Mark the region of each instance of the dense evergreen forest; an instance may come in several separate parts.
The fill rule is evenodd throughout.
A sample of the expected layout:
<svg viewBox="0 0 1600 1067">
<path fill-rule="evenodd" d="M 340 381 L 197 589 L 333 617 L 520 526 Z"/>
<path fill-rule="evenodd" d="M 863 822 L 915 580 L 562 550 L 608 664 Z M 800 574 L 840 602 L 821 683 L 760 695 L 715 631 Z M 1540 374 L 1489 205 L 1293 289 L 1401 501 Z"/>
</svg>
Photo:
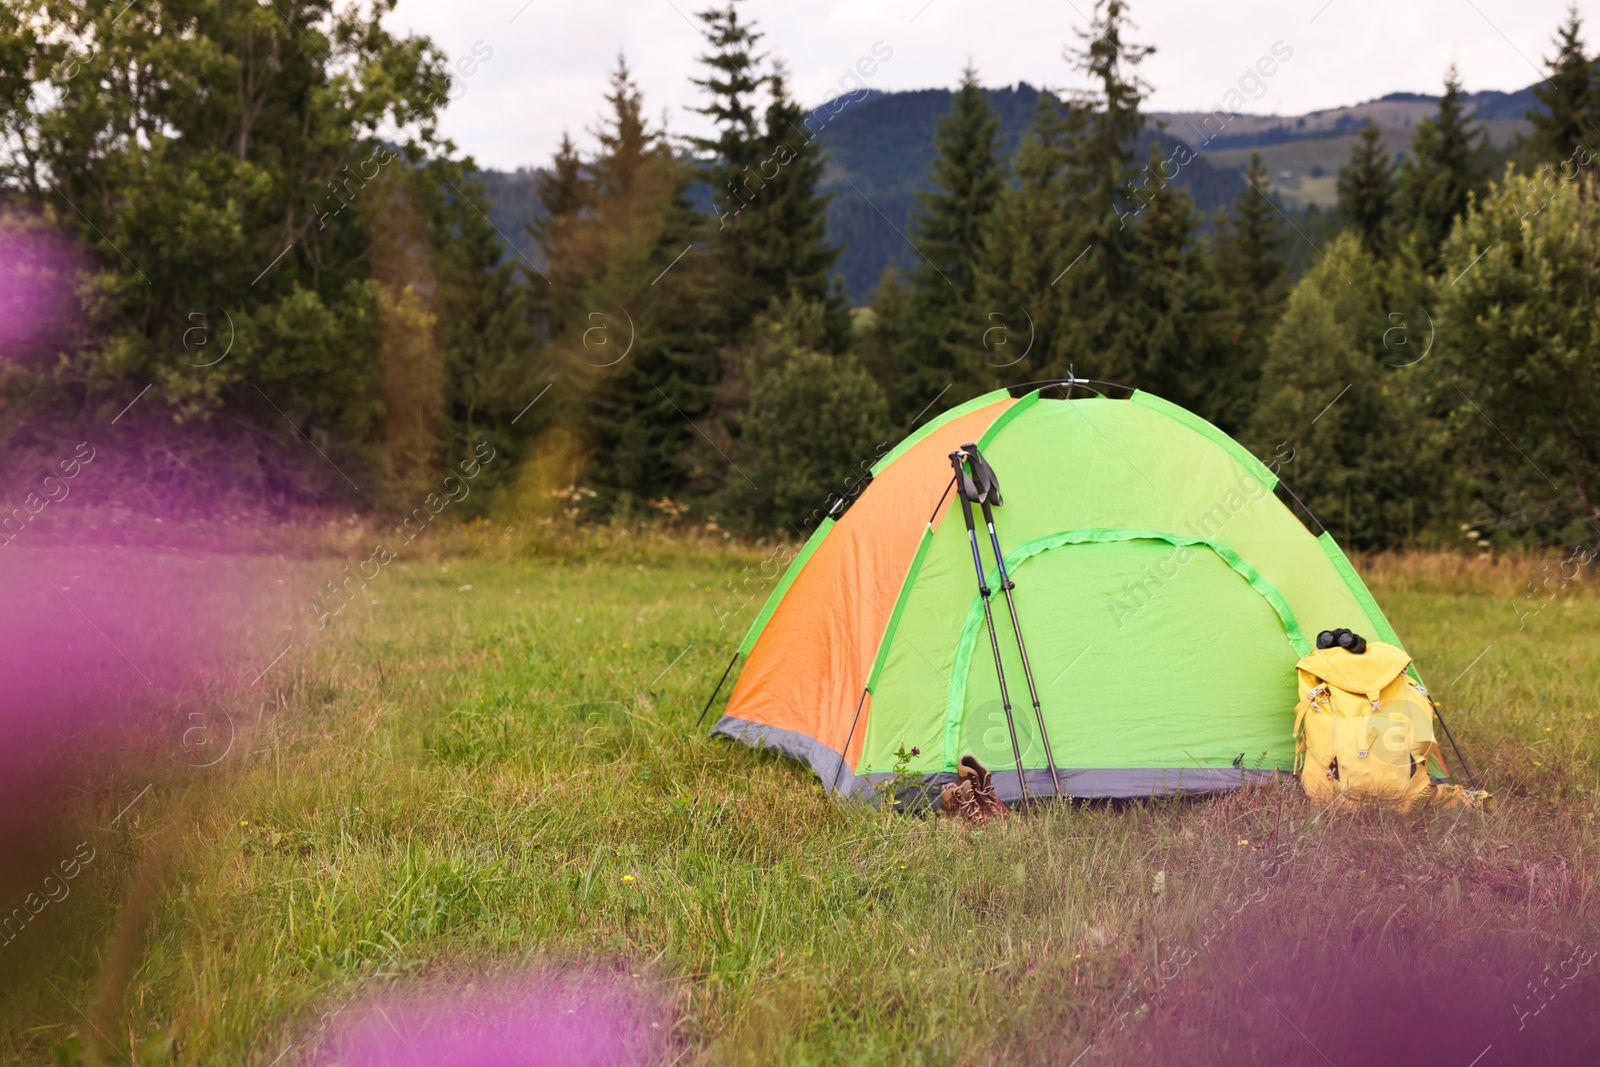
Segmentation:
<svg viewBox="0 0 1600 1067">
<path fill-rule="evenodd" d="M 156 510 L 408 506 L 448 469 L 494 451 L 471 507 L 536 511 L 554 497 L 592 520 L 708 522 L 760 533 L 798 530 L 893 442 L 939 411 L 1000 385 L 1077 375 L 1152 391 L 1205 416 L 1266 460 L 1341 540 L 1354 547 L 1576 543 L 1600 528 L 1600 394 L 1594 165 L 1600 82 L 1575 8 L 1557 31 L 1521 137 L 1494 149 L 1454 69 L 1397 162 L 1376 125 L 1363 127 L 1337 177 L 1337 207 L 1306 213 L 1287 204 L 1258 156 L 1241 172 L 1217 168 L 1149 114 L 1140 66 L 1154 48 L 1133 38 L 1127 3 L 1102 0 L 1063 59 L 1094 88 L 1063 99 L 1025 86 L 986 91 L 969 68 L 953 93 L 865 95 L 826 121 L 795 99 L 776 51 L 735 4 L 700 13 L 705 45 L 695 82 L 715 134 L 687 139 L 656 125 L 622 55 L 597 106 L 595 151 L 567 142 L 528 182 L 482 175 L 437 132 L 453 68 L 431 42 L 383 28 L 392 0 L 359 11 L 308 0 L 288 8 L 12 0 L 0 8 L 0 354 L 0 429 L 11 465 L 47 460 L 67 442 L 97 440 L 120 493 Z M 905 144 L 868 136 L 858 117 L 881 107 L 871 128 L 899 130 Z M 828 153 L 850 158 L 846 185 Z"/>
</svg>

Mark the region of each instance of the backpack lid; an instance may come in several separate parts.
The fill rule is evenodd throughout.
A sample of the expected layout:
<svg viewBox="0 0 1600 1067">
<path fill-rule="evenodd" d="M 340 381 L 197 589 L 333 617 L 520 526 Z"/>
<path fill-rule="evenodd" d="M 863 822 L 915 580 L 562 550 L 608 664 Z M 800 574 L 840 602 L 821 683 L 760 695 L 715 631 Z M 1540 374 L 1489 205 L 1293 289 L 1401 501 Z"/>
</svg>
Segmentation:
<svg viewBox="0 0 1600 1067">
<path fill-rule="evenodd" d="M 1411 658 L 1397 646 L 1377 641 L 1368 641 L 1366 653 L 1356 654 L 1340 647 L 1315 650 L 1297 663 L 1297 668 L 1345 691 L 1365 694 L 1378 692 L 1396 679 L 1410 664 Z"/>
</svg>

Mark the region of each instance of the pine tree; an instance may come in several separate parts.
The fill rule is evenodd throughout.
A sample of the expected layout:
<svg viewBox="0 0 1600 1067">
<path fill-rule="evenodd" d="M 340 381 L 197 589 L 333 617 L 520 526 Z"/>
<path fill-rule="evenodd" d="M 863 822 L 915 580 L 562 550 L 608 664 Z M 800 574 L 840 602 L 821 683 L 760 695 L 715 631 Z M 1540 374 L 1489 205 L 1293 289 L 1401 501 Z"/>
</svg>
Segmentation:
<svg viewBox="0 0 1600 1067">
<path fill-rule="evenodd" d="M 535 319 L 543 336 L 547 339 L 559 336 L 570 326 L 578 309 L 573 306 L 572 299 L 583 287 L 582 263 L 572 245 L 571 237 L 581 211 L 593 204 L 594 188 L 570 136 L 564 131 L 560 145 L 549 169 L 539 175 L 535 192 L 545 214 L 538 219 L 523 225 L 537 247 L 545 266 L 537 269 L 519 261 Z"/>
<path fill-rule="evenodd" d="M 703 32 L 711 52 L 698 58 L 708 69 L 707 77 L 691 80 L 712 98 L 706 105 L 693 110 L 713 120 L 719 132 L 715 138 L 690 138 L 690 143 L 704 158 L 700 176 L 710 187 L 718 216 L 736 214 L 744 200 L 738 187 L 748 166 L 755 160 L 759 138 L 757 94 L 764 80 L 759 68 L 764 58 L 753 51 L 763 35 L 741 21 L 732 0 L 725 9 L 703 11 L 697 16 L 707 25 Z"/>
<path fill-rule="evenodd" d="M 1364 248 L 1372 255 L 1380 257 L 1388 254 L 1392 246 L 1392 215 L 1395 197 L 1394 168 L 1381 144 L 1379 128 L 1369 118 L 1363 128 L 1360 141 L 1352 149 L 1350 160 L 1340 171 L 1338 181 L 1338 210 L 1341 221 L 1360 238 Z"/>
<path fill-rule="evenodd" d="M 897 371 L 890 385 L 891 404 L 897 414 L 914 412 L 943 391 L 941 402 L 959 403 L 981 391 L 984 381 L 981 339 L 986 326 L 976 291 L 978 261 L 1003 184 L 1003 165 L 998 152 L 999 123 L 978 83 L 975 69 L 965 68 L 950 111 L 940 119 L 935 135 L 936 154 L 931 174 L 931 190 L 921 193 L 912 224 L 912 243 L 917 253 L 910 275 L 910 328 Z"/>
<path fill-rule="evenodd" d="M 849 342 L 849 316 L 846 301 L 830 289 L 830 273 L 841 249 L 828 243 L 826 210 L 830 195 L 817 191 L 826 165 L 819 144 L 802 129 L 806 112 L 790 95 L 781 65 L 768 78 L 770 94 L 760 146 L 761 157 L 751 166 L 746 187 L 754 193 L 735 226 L 742 240 L 745 274 L 739 286 L 757 312 L 793 296 L 823 304 L 827 312 L 828 348 L 840 352 Z"/>
<path fill-rule="evenodd" d="M 702 158 L 700 177 L 711 187 L 716 224 L 711 233 L 711 250 L 722 276 L 716 327 L 725 345 L 746 340 L 756 317 L 792 292 L 824 303 L 828 309 L 829 347 L 842 350 L 849 342 L 848 304 L 830 287 L 830 273 L 840 251 L 826 241 L 827 196 L 817 191 L 825 165 L 820 145 L 805 129 L 806 111 L 791 97 L 781 64 L 763 72 L 764 57 L 754 51 L 763 35 L 741 20 L 732 2 L 725 9 L 702 12 L 709 52 L 701 58 L 709 73 L 693 81 L 711 97 L 698 111 L 717 123 L 717 137 L 690 139 Z"/>
<path fill-rule="evenodd" d="M 1085 44 L 1068 54 L 1077 69 L 1087 75 L 1095 87 L 1072 105 L 1082 118 L 1079 132 L 1067 142 L 1066 185 L 1079 200 L 1066 245 L 1058 251 L 1074 265 L 1053 288 L 1057 302 L 1064 301 L 1070 326 L 1061 332 L 1065 359 L 1053 369 L 1057 375 L 1072 367 L 1078 375 L 1116 380 L 1130 377 L 1139 358 L 1130 354 L 1142 341 L 1143 327 L 1128 310 L 1141 282 L 1133 257 L 1138 218 L 1164 180 L 1159 164 L 1151 168 L 1137 164 L 1136 149 L 1147 120 L 1140 109 L 1146 89 L 1137 67 L 1155 48 L 1126 41 L 1127 31 L 1133 27 L 1121 0 L 1100 0 L 1088 31 L 1079 33 Z M 1077 249 L 1088 250 L 1080 262 Z"/>
<path fill-rule="evenodd" d="M 1133 283 L 1118 304 L 1116 367 L 1121 380 L 1165 397 L 1213 421 L 1226 423 L 1240 408 L 1238 398 L 1249 389 L 1251 370 L 1225 340 L 1222 291 L 1215 281 L 1215 270 L 1196 239 L 1200 221 L 1189 193 L 1161 175 L 1162 159 L 1153 145 L 1149 167 L 1157 177 L 1145 190 L 1147 199 L 1124 245 L 1125 269 Z M 1269 267 L 1253 262 L 1258 283 Z"/>
<path fill-rule="evenodd" d="M 582 215 L 568 246 L 582 260 L 585 285 L 577 300 L 581 314 L 557 343 L 556 364 L 568 387 L 578 394 L 584 438 L 594 457 L 589 477 L 604 493 L 602 504 L 626 513 L 651 499 L 679 491 L 691 481 L 697 433 L 691 421 L 705 412 L 716 375 L 717 341 L 709 334 L 703 309 L 711 303 L 709 258 L 693 246 L 703 237 L 704 221 L 688 199 L 692 175 L 672 154 L 661 132 L 646 123 L 641 96 L 621 58 L 605 99 L 610 113 L 595 134 L 601 150 L 591 164 L 593 208 Z"/>
<path fill-rule="evenodd" d="M 540 175 L 536 194 L 544 211 L 544 218 L 528 225 L 529 234 L 539 238 L 554 223 L 576 213 L 588 204 L 590 190 L 584 177 L 582 161 L 568 133 L 564 132 L 550 170 Z"/>
<path fill-rule="evenodd" d="M 1285 269 L 1281 250 L 1287 240 L 1280 212 L 1272 202 L 1270 181 L 1258 151 L 1253 153 L 1245 175 L 1246 185 L 1235 199 L 1231 213 L 1224 215 L 1217 223 L 1218 272 L 1229 288 L 1255 303 L 1269 307 L 1281 299 Z"/>
<path fill-rule="evenodd" d="M 1445 92 L 1439 102 L 1438 114 L 1422 121 L 1413 132 L 1412 155 L 1401 167 L 1398 183 L 1398 213 L 1417 245 L 1422 262 L 1430 268 L 1457 218 L 1464 215 L 1474 195 L 1481 194 L 1487 182 L 1477 158 L 1483 137 L 1482 126 L 1474 126 L 1464 112 L 1464 95 L 1458 73 L 1453 63 L 1446 75 Z"/>
<path fill-rule="evenodd" d="M 1216 272 L 1228 296 L 1225 317 L 1226 355 L 1222 380 L 1215 382 L 1214 420 L 1229 430 L 1238 428 L 1249 415 L 1266 350 L 1267 337 L 1280 314 L 1287 287 L 1283 249 L 1287 239 L 1280 212 L 1271 200 L 1271 186 L 1258 152 L 1253 152 L 1245 176 L 1246 184 L 1236 198 L 1232 210 L 1216 221 Z"/>
<path fill-rule="evenodd" d="M 1087 115 L 1046 93 L 1039 95 L 1033 117 L 1013 162 L 1014 180 L 1003 187 L 978 266 L 978 286 L 985 313 L 984 346 L 996 368 L 990 374 L 1011 381 L 1064 376 L 1075 354 L 1079 354 L 1077 329 L 1071 319 L 1072 305 L 1066 294 L 1090 250 L 1080 228 L 1087 212 L 1085 191 L 1070 168 L 1073 146 L 1082 135 Z"/>
<path fill-rule="evenodd" d="M 897 375 L 910 332 L 909 290 L 896 262 L 892 258 L 877 282 L 869 307 L 864 311 L 864 324 L 853 346 L 863 366 L 886 391 Z"/>
<path fill-rule="evenodd" d="M 755 317 L 772 297 L 765 286 L 752 284 L 752 257 L 758 255 L 743 223 L 745 208 L 759 196 L 759 163 L 768 157 L 761 127 L 761 90 L 770 83 L 762 68 L 766 57 L 756 51 L 763 34 L 742 20 L 732 0 L 725 8 L 699 12 L 708 52 L 698 58 L 706 70 L 706 77 L 691 79 L 709 97 L 705 105 L 694 109 L 715 123 L 717 136 L 688 139 L 699 158 L 698 177 L 710 188 L 715 224 L 710 231 L 710 252 L 720 274 L 718 299 L 713 302 L 710 319 L 721 345 L 733 345 L 745 338 Z"/>
<path fill-rule="evenodd" d="M 1106 294 L 1113 302 L 1125 292 L 1128 281 L 1121 263 L 1127 213 L 1138 214 L 1136 187 L 1153 177 L 1136 164 L 1136 146 L 1147 120 L 1140 109 L 1144 93 L 1137 66 L 1155 51 L 1154 46 L 1129 44 L 1123 38 L 1132 25 L 1122 0 L 1099 0 L 1089 31 L 1078 33 L 1086 45 L 1072 53 L 1075 67 L 1089 77 L 1096 87 L 1082 102 L 1090 112 L 1084 135 L 1073 152 L 1073 167 L 1081 173 L 1091 208 L 1085 235 L 1090 240 L 1100 261 L 1092 275 L 1104 279 Z"/>
<path fill-rule="evenodd" d="M 1527 110 L 1526 117 L 1533 131 L 1518 144 L 1529 164 L 1559 165 L 1582 146 L 1593 156 L 1600 134 L 1600 84 L 1593 63 L 1585 54 L 1581 35 L 1581 20 L 1575 3 L 1569 7 L 1567 18 L 1558 31 L 1556 39 L 1557 54 L 1546 62 L 1550 72 L 1547 81 L 1532 88 L 1541 107 Z"/>
</svg>

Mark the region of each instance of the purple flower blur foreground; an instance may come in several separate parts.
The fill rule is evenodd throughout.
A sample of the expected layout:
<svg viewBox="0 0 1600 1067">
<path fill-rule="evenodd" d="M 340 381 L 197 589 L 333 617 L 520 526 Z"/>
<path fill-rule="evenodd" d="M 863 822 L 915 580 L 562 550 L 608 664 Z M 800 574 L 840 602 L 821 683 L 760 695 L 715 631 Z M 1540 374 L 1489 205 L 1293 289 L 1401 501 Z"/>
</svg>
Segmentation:
<svg viewBox="0 0 1600 1067">
<path fill-rule="evenodd" d="M 48 358 L 70 343 L 80 328 L 76 321 L 80 316 L 76 277 L 84 260 L 69 240 L 35 223 L 12 216 L 0 216 L 0 357 L 26 363 Z"/>
<path fill-rule="evenodd" d="M 0 548 L 0 850 L 47 830 L 46 822 L 83 783 L 112 791 L 104 805 L 119 807 L 154 776 L 175 772 L 216 774 L 232 768 L 219 760 L 233 742 L 233 726 L 254 722 L 259 708 L 246 700 L 258 695 L 241 687 L 271 653 L 276 634 L 247 642 L 251 629 L 261 629 L 260 574 L 230 558 L 78 543 L 45 544 L 46 530 L 30 527 Z"/>
<path fill-rule="evenodd" d="M 327 1067 L 590 1067 L 632 1067 L 661 1062 L 670 1030 L 670 1018 L 661 1002 L 636 982 L 596 975 L 568 976 L 545 973 L 504 983 L 428 997 L 373 1001 L 351 1011 L 352 1020 L 329 1040 L 314 1062 Z"/>
</svg>

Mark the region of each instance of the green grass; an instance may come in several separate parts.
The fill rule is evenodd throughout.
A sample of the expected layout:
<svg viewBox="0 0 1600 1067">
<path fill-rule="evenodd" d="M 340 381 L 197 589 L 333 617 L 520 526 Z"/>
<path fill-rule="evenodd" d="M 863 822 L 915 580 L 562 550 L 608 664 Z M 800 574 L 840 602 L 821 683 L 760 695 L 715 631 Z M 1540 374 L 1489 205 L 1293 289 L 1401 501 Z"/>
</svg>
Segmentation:
<svg viewBox="0 0 1600 1067">
<path fill-rule="evenodd" d="M 1573 585 L 1517 630 L 1521 585 L 1541 563 L 1380 559 L 1369 566 L 1377 595 L 1420 662 L 1465 750 L 1501 800 L 1494 814 L 1368 812 L 1322 819 L 1299 792 L 1274 788 L 1203 800 L 1059 806 L 982 831 L 830 801 L 807 768 L 742 746 L 706 740 L 694 720 L 760 598 L 718 627 L 759 550 L 640 542 L 590 546 L 596 559 L 530 557 L 483 536 L 478 554 L 391 563 L 358 602 L 303 639 L 257 687 L 268 709 L 216 769 L 165 777 L 132 817 L 106 828 L 133 789 L 123 777 L 84 792 L 78 813 L 103 855 L 48 929 L 31 930 L 4 1007 L 0 1062 L 43 1062 L 95 1037 L 79 1008 L 105 995 L 117 906 L 141 883 L 157 891 L 118 1009 L 100 1017 L 118 1061 L 208 1064 L 302 1064 L 337 1011 L 378 991 L 463 982 L 536 963 L 595 966 L 649 986 L 673 1011 L 672 1055 L 682 1064 L 1073 1063 L 1153 1063 L 1460 1063 L 1494 1043 L 1483 1063 L 1596 1062 L 1600 1007 L 1596 961 L 1519 1032 L 1512 1005 L 1532 979 L 1599 935 L 1596 706 L 1600 597 Z M 252 563 L 294 581 L 325 581 L 343 560 Z"/>
</svg>

